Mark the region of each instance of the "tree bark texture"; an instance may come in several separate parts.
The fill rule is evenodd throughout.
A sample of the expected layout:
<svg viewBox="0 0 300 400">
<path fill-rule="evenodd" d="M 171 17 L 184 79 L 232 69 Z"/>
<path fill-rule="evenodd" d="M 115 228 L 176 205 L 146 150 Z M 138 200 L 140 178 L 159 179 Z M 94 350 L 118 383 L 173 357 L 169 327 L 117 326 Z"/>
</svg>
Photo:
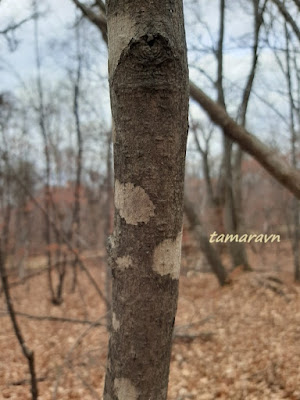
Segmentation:
<svg viewBox="0 0 300 400">
<path fill-rule="evenodd" d="M 110 262 L 112 269 L 112 321 L 104 395 L 104 400 L 166 400 L 167 392 L 173 328 L 176 314 L 180 266 L 183 204 L 184 170 L 188 121 L 188 76 L 182 0 L 157 0 L 151 1 L 109 0 L 107 6 L 109 60 L 109 74 L 113 127 L 115 184 L 115 211 L 114 232 L 110 240 Z"/>
</svg>

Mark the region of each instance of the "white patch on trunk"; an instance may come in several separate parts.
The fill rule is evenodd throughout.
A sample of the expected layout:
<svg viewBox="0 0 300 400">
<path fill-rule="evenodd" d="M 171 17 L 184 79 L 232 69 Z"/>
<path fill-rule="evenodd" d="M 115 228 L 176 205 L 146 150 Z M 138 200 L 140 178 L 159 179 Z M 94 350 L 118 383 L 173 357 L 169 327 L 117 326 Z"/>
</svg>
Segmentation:
<svg viewBox="0 0 300 400">
<path fill-rule="evenodd" d="M 122 257 L 118 257 L 116 260 L 117 265 L 120 270 L 125 270 L 131 267 L 133 263 L 132 260 L 133 259 L 129 256 L 124 256 Z"/>
<path fill-rule="evenodd" d="M 116 315 L 113 311 L 112 318 L 112 325 L 114 330 L 117 331 L 120 329 L 120 323 L 116 316 Z"/>
<path fill-rule="evenodd" d="M 137 225 L 142 222 L 144 223 L 148 223 L 151 217 L 155 215 L 154 211 L 155 207 L 148 195 L 142 187 L 135 186 L 131 183 L 121 184 L 117 179 L 115 182 L 115 206 L 118 210 L 122 218 L 124 218 L 127 224 Z"/>
<path fill-rule="evenodd" d="M 129 379 L 122 378 L 118 378 L 114 380 L 114 386 L 118 399 L 119 400 L 137 400 L 139 395 L 137 390 L 130 381 Z"/>
<path fill-rule="evenodd" d="M 162 276 L 170 274 L 173 279 L 179 279 L 180 272 L 181 256 L 181 252 L 182 232 L 180 232 L 175 240 L 167 239 L 162 242 L 155 248 L 153 258 L 153 270 Z"/>
<path fill-rule="evenodd" d="M 107 360 L 107 365 L 106 366 L 108 370 L 111 370 L 111 361 L 109 357 Z"/>
<path fill-rule="evenodd" d="M 129 15 L 121 13 L 115 16 L 110 16 L 107 25 L 108 29 L 109 53 L 109 58 L 108 65 L 109 75 L 112 76 L 118 64 L 122 52 L 128 45 L 131 40 L 135 35 L 135 24 Z"/>
</svg>

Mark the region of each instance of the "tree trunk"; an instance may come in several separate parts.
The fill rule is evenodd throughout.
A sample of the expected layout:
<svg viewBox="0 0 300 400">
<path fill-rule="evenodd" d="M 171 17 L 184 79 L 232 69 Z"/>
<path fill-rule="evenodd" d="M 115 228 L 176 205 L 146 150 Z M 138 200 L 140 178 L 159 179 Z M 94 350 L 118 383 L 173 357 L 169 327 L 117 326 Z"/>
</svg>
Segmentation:
<svg viewBox="0 0 300 400">
<path fill-rule="evenodd" d="M 188 110 L 188 78 L 182 0 L 165 1 L 155 0 L 151 2 L 144 0 L 138 2 L 109 0 L 107 4 L 110 90 L 114 131 L 115 208 L 114 233 L 110 241 L 110 261 L 112 269 L 112 323 L 104 395 L 105 400 L 149 399 L 162 400 L 167 398 L 167 391 L 173 327 L 176 313 L 180 267 L 184 177 Z"/>
<path fill-rule="evenodd" d="M 190 225 L 199 244 L 213 272 L 216 276 L 218 280 L 220 285 L 223 286 L 230 283 L 230 279 L 229 278 L 226 270 L 222 263 L 218 253 L 210 242 L 204 230 L 200 219 L 195 211 L 193 204 L 185 197 L 184 204 L 184 210 Z"/>
<path fill-rule="evenodd" d="M 237 234 L 237 224 L 238 216 L 236 215 L 236 211 L 234 198 L 233 175 L 231 159 L 232 157 L 232 141 L 228 136 L 227 137 L 223 129 L 223 141 L 224 145 L 223 152 L 223 160 L 222 164 L 224 168 L 224 172 L 221 171 L 221 175 L 220 179 L 224 179 L 224 217 L 224 224 L 227 232 L 231 234 Z M 226 105 L 223 84 L 223 56 L 224 52 L 223 48 L 225 33 L 225 0 L 220 0 L 219 6 L 220 10 L 219 39 L 216 54 L 218 70 L 217 71 L 217 80 L 216 85 L 218 93 L 218 104 L 226 110 Z M 242 264 L 247 270 L 249 267 L 245 248 L 243 243 L 235 242 L 231 242 L 229 245 L 229 249 L 232 261 L 233 267 L 234 268 Z"/>
</svg>

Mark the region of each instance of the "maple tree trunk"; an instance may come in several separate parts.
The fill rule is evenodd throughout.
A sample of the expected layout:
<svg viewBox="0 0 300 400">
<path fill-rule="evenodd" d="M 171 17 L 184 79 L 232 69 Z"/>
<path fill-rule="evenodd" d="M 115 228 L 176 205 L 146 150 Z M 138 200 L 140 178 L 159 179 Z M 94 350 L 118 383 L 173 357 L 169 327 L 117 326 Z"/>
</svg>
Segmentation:
<svg viewBox="0 0 300 400">
<path fill-rule="evenodd" d="M 188 76 L 182 0 L 167 1 L 155 0 L 151 2 L 144 0 L 138 2 L 109 0 L 107 6 L 109 60 L 109 73 L 113 127 L 115 184 L 115 211 L 114 232 L 110 240 L 110 262 L 112 270 L 112 322 L 104 394 L 104 400 L 139 399 L 166 400 L 167 393 L 172 336 L 177 304 L 180 268 L 183 204 L 184 172 L 188 120 Z"/>
</svg>

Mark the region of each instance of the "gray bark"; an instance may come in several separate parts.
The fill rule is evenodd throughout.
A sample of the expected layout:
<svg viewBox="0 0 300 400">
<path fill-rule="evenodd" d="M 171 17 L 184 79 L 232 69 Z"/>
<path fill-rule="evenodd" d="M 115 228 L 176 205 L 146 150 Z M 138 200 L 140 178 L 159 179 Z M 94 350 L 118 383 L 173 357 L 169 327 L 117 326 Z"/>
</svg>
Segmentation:
<svg viewBox="0 0 300 400">
<path fill-rule="evenodd" d="M 167 391 L 173 327 L 177 305 L 183 206 L 184 168 L 186 147 L 188 108 L 188 77 L 182 1 L 140 0 L 138 4 L 128 0 L 109 0 L 107 4 L 109 63 L 109 75 L 113 125 L 115 187 L 115 211 L 114 232 L 110 241 L 110 262 L 112 269 L 112 321 L 104 395 L 105 400 L 145 399 L 162 400 L 167 399 Z"/>
</svg>

